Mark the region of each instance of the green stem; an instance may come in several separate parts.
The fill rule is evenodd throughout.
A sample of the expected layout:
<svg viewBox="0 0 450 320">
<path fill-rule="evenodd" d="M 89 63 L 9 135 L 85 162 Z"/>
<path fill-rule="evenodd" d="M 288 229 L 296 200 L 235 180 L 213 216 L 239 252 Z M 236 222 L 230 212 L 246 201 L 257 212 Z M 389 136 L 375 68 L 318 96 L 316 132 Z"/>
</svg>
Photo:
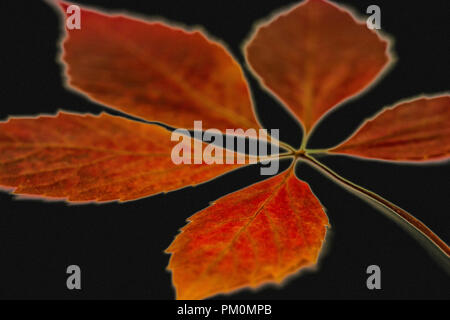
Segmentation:
<svg viewBox="0 0 450 320">
<path fill-rule="evenodd" d="M 270 155 L 262 157 L 256 156 L 249 156 L 249 158 L 256 159 L 258 162 L 266 160 L 272 160 L 288 158 L 293 158 L 295 157 L 295 153 L 293 152 L 289 152 L 287 153 L 278 154 L 274 155 Z"/>
<path fill-rule="evenodd" d="M 450 256 L 450 250 L 449 246 L 434 233 L 422 222 L 414 217 L 409 213 L 373 192 L 365 189 L 342 177 L 314 158 L 306 154 L 300 154 L 299 157 L 333 178 L 342 184 L 359 193 L 372 200 L 393 212 L 395 215 L 408 224 L 430 241 L 443 253 L 449 258 Z"/>
<path fill-rule="evenodd" d="M 329 149 L 305 149 L 305 153 L 308 154 L 321 154 L 326 155 L 328 153 Z"/>
<path fill-rule="evenodd" d="M 309 137 L 309 133 L 308 131 L 307 133 L 305 129 L 302 139 L 301 146 L 299 150 L 302 151 L 304 151 L 306 149 L 306 145 Z"/>
<path fill-rule="evenodd" d="M 280 141 L 277 141 L 277 142 L 279 145 L 280 146 L 291 152 L 295 152 L 295 149 L 291 146 L 290 145 Z"/>
</svg>

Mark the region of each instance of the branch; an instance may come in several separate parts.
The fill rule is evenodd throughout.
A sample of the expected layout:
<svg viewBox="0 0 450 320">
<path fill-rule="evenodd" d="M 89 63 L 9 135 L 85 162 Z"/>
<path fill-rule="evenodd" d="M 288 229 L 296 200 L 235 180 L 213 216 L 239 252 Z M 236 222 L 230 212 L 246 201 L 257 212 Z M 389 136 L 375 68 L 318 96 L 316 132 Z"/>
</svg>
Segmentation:
<svg viewBox="0 0 450 320">
<path fill-rule="evenodd" d="M 412 227 L 421 234 L 449 258 L 450 256 L 450 250 L 449 246 L 434 233 L 423 223 L 404 210 L 392 203 L 373 192 L 369 191 L 342 177 L 311 156 L 304 154 L 299 154 L 299 157 L 333 178 L 342 184 L 383 206 L 388 209 L 398 217 Z"/>
</svg>

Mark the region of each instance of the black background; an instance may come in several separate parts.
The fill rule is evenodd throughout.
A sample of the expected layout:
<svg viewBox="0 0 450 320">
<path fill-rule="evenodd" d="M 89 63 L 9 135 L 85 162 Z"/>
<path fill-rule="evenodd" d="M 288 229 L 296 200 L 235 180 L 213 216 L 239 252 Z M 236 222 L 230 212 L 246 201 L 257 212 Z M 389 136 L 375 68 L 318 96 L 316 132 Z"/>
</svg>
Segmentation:
<svg viewBox="0 0 450 320">
<path fill-rule="evenodd" d="M 169 245 L 189 216 L 202 209 L 215 199 L 259 180 L 259 169 L 251 167 L 236 171 L 203 185 L 123 204 L 86 205 L 80 206 L 38 201 L 20 201 L 5 193 L 0 193 L 0 298 L 110 298 L 171 299 L 175 297 L 170 274 L 165 270 L 169 256 L 162 251 Z M 270 285 L 258 291 L 245 290 L 214 298 L 249 299 L 285 299 L 362 298 L 379 299 L 402 298 L 428 298 L 449 299 L 449 276 L 421 245 L 406 232 L 378 211 L 306 165 L 297 167 L 298 176 L 306 180 L 327 210 L 332 227 L 317 270 L 304 272 L 279 288 Z M 336 1 L 347 4 L 362 16 L 369 5 L 377 4 L 381 7 L 383 31 L 395 37 L 394 49 L 399 60 L 391 71 L 365 95 L 345 104 L 321 122 L 310 142 L 312 147 L 325 147 L 334 145 L 348 136 L 363 119 L 374 114 L 384 106 L 424 93 L 431 94 L 449 90 L 449 35 L 448 14 L 450 9 L 448 0 L 419 2 L 399 1 L 356 1 Z M 54 113 L 59 109 L 97 113 L 106 109 L 66 89 L 62 85 L 60 65 L 55 62 L 58 53 L 57 40 L 60 36 L 60 20 L 53 8 L 41 1 L 10 1 L 1 1 L 1 71 L 2 75 L 0 120 L 5 120 L 8 115 L 26 115 L 42 113 Z M 376 192 L 414 214 L 448 243 L 450 239 L 448 165 L 402 165 L 335 157 L 321 159 L 329 166 L 353 181 Z M 235 57 L 242 63 L 241 44 L 251 31 L 254 22 L 270 15 L 273 11 L 296 2 L 290 1 L 156 1 L 82 1 L 78 2 L 149 16 L 160 16 L 170 21 L 202 26 L 213 36 L 226 42 Z M 300 127 L 278 107 L 276 102 L 247 74 L 264 124 L 269 128 L 280 128 L 285 141 L 298 145 L 301 137 Z M 73 263 L 82 268 L 82 291 L 69 291 L 66 287 L 66 267 Z M 369 291 L 366 287 L 366 267 L 372 264 L 380 265 L 382 274 L 382 290 Z"/>
</svg>

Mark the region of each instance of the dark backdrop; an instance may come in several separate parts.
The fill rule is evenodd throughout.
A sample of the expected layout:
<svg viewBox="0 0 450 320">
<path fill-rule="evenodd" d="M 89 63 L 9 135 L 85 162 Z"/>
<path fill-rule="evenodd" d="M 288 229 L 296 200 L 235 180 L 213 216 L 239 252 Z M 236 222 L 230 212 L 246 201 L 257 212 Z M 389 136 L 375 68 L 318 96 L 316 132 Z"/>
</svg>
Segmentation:
<svg viewBox="0 0 450 320">
<path fill-rule="evenodd" d="M 207 184 L 124 204 L 115 204 L 74 206 L 59 202 L 21 201 L 6 193 L 0 193 L 0 298 L 121 298 L 170 299 L 174 297 L 170 275 L 165 269 L 170 257 L 162 252 L 169 245 L 187 217 L 208 206 L 208 202 L 259 180 L 258 168 L 246 168 L 221 177 Z M 332 227 L 317 270 L 303 273 L 279 288 L 270 286 L 255 292 L 248 290 L 217 298 L 281 299 L 350 298 L 449 298 L 449 276 L 420 244 L 401 228 L 368 204 L 346 191 L 306 165 L 298 167 L 298 176 L 307 180 L 327 210 Z M 449 4 L 447 0 L 419 2 L 399 1 L 355 1 L 338 1 L 350 5 L 363 16 L 369 4 L 379 4 L 382 12 L 382 29 L 396 38 L 394 48 L 399 60 L 389 74 L 365 95 L 346 104 L 328 116 L 319 126 L 310 144 L 316 147 L 332 146 L 348 136 L 364 118 L 372 115 L 385 106 L 421 93 L 433 94 L 449 89 Z M 59 109 L 97 113 L 106 109 L 62 87 L 60 66 L 55 62 L 60 26 L 55 11 L 42 1 L 10 1 L 1 1 L 2 24 L 1 71 L 2 75 L 0 120 L 4 120 L 9 115 L 24 115 L 55 112 Z M 322 159 L 339 173 L 378 193 L 414 214 L 429 226 L 448 243 L 450 239 L 448 165 L 399 165 L 370 161 L 352 160 L 343 156 Z M 124 10 L 150 16 L 161 16 L 166 19 L 191 25 L 201 25 L 211 34 L 227 43 L 235 56 L 243 62 L 240 46 L 249 33 L 254 21 L 268 16 L 273 10 L 294 3 L 290 1 L 156 1 L 79 1 L 105 8 Z M 286 141 L 296 145 L 302 135 L 296 124 L 278 107 L 276 102 L 250 78 L 251 86 L 265 125 L 271 128 L 279 128 Z M 82 291 L 66 290 L 66 266 L 78 264 L 82 270 Z M 382 274 L 382 290 L 370 291 L 366 288 L 366 267 L 372 264 L 380 265 Z"/>
</svg>

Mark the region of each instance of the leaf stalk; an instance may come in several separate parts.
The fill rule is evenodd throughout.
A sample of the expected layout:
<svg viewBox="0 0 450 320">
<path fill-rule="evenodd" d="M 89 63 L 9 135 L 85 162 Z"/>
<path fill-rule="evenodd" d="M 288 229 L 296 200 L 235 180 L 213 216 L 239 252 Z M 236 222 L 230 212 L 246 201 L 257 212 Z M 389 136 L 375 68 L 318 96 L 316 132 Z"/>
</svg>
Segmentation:
<svg viewBox="0 0 450 320">
<path fill-rule="evenodd" d="M 448 245 L 433 232 L 422 222 L 406 211 L 373 192 L 366 189 L 342 177 L 307 153 L 303 152 L 298 154 L 298 157 L 309 163 L 314 167 L 319 169 L 322 172 L 333 178 L 343 185 L 351 189 L 388 209 L 398 217 L 409 225 L 415 230 L 421 234 L 427 239 L 444 254 L 450 259 L 450 249 Z"/>
</svg>

